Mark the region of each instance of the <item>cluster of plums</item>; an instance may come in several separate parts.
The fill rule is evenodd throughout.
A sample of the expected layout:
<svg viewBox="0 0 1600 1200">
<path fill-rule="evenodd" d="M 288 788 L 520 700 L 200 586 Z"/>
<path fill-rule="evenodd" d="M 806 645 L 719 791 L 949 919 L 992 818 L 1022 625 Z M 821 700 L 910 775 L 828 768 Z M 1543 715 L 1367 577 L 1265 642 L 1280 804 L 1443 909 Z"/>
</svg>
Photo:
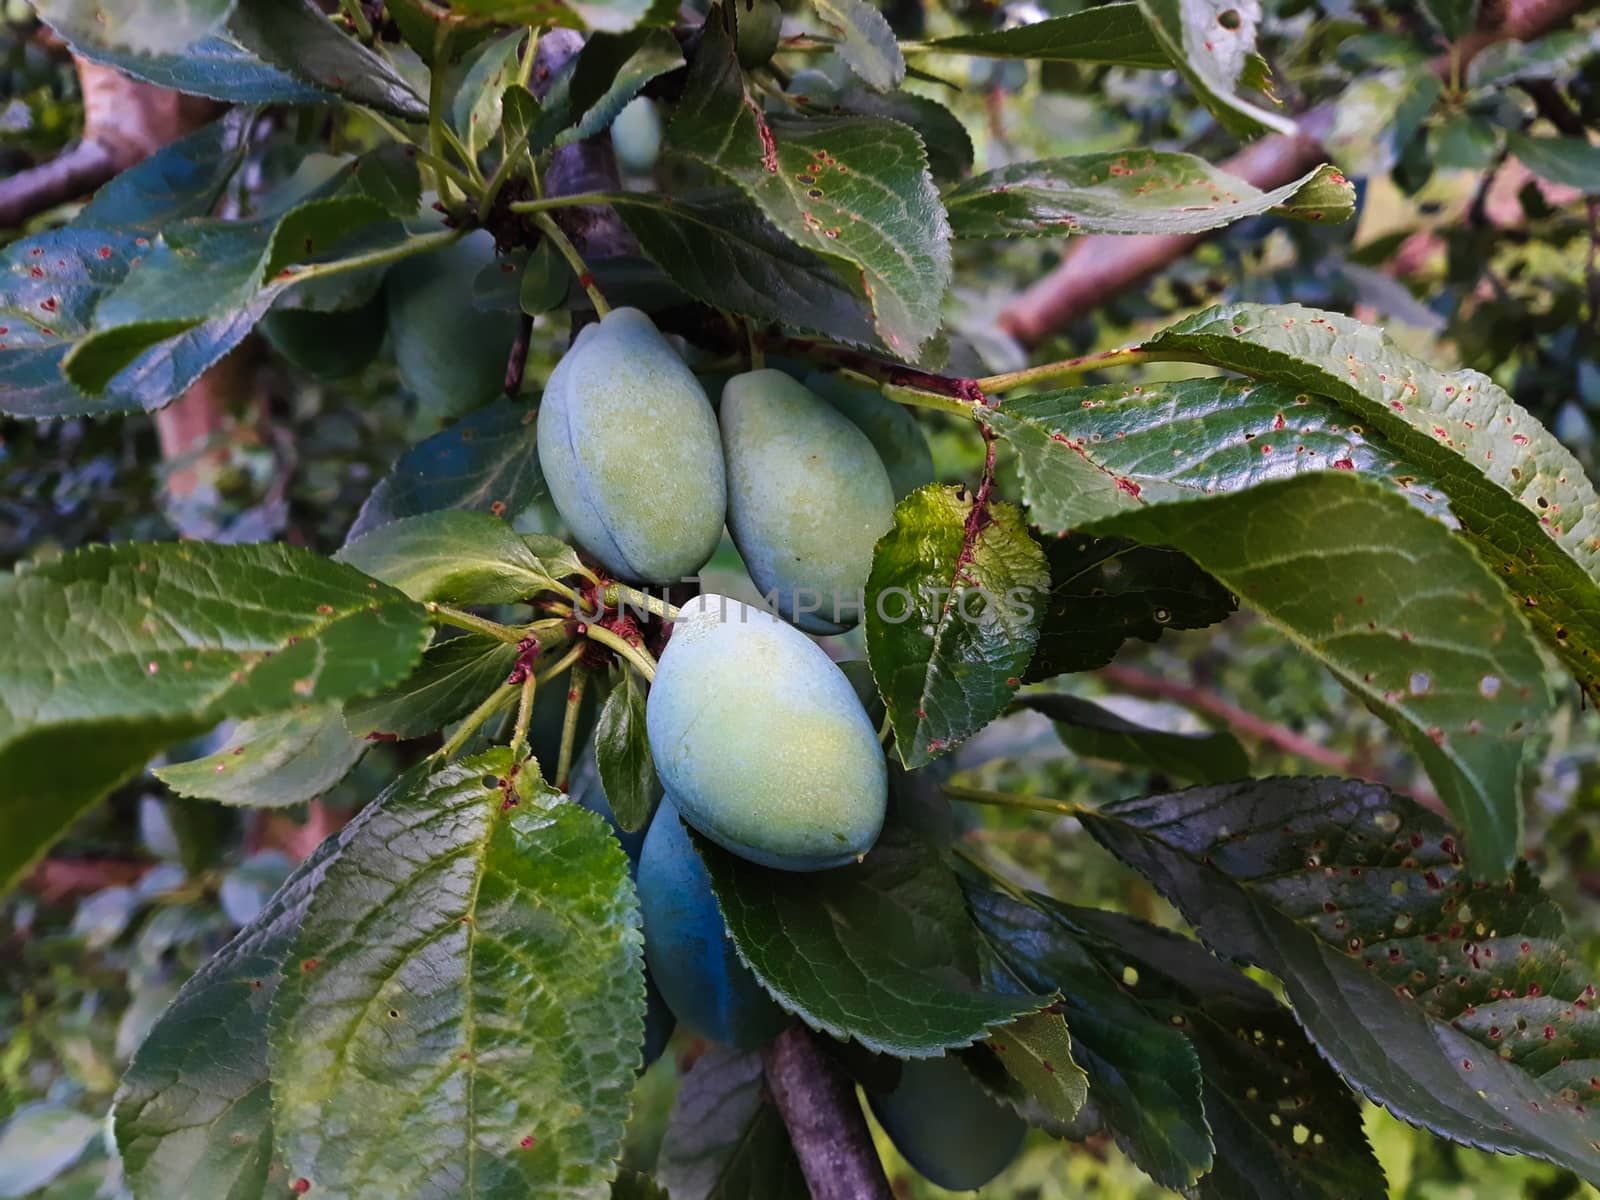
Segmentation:
<svg viewBox="0 0 1600 1200">
<path fill-rule="evenodd" d="M 664 795 L 645 833 L 617 833 L 633 865 L 643 918 L 650 991 L 644 1061 L 660 1054 L 675 1019 L 702 1036 L 739 1047 L 755 1047 L 779 1032 L 788 1019 L 737 955 L 689 828 L 748 860 L 784 871 L 815 871 L 848 865 L 870 850 L 883 826 L 888 788 L 886 762 L 872 722 L 846 675 L 805 632 L 836 633 L 855 625 L 876 541 L 892 524 L 895 500 L 931 479 L 931 458 L 915 420 L 874 392 L 767 369 L 728 378 L 715 409 L 704 387 L 644 313 L 621 308 L 582 330 L 548 381 L 537 419 L 540 461 L 553 501 L 577 541 L 614 576 L 635 583 L 670 583 L 694 575 L 709 560 L 727 526 L 758 589 L 775 599 L 780 616 L 716 595 L 702 595 L 681 608 L 649 693 L 646 730 Z M 985 1094 L 954 1059 L 905 1063 L 896 1089 L 869 1097 L 882 1124 L 913 1167 L 945 1187 L 970 1190 L 988 1181 L 1014 1157 L 1026 1126 Z M 572 778 L 574 799 L 613 819 L 590 754 Z M 799 601 L 807 592 L 822 602 L 815 612 Z"/>
</svg>

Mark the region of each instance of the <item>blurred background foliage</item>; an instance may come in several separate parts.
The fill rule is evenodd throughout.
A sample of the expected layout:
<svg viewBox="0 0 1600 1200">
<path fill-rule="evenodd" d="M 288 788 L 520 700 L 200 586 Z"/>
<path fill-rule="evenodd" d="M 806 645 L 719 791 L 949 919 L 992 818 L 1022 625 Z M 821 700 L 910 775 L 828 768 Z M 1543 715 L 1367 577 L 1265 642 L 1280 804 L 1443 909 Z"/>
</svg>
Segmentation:
<svg viewBox="0 0 1600 1200">
<path fill-rule="evenodd" d="M 1514 85 L 1490 86 L 1427 66 L 1448 49 L 1429 13 L 1448 6 L 1266 0 L 1261 51 L 1273 66 L 1272 91 L 1292 112 L 1326 114 L 1330 148 L 1361 189 L 1360 219 L 1330 228 L 1262 217 L 1230 228 L 1141 287 L 1113 296 L 1037 348 L 1047 358 L 1111 346 L 1219 299 L 1298 300 L 1382 323 L 1416 355 L 1489 373 L 1557 432 L 1594 473 L 1600 402 L 1600 156 L 1530 169 L 1513 153 L 1528 130 L 1592 138 L 1600 117 L 1600 13 L 1581 14 L 1549 68 Z M 93 813 L 17 893 L 0 902 L 0 1197 L 97 1198 L 119 1190 L 101 1119 L 129 1054 L 188 973 L 254 913 L 295 861 L 425 748 L 375 745 L 354 773 L 308 810 L 270 813 L 208 807 L 173 798 L 148 776 Z M 165 460 L 152 419 L 0 424 L 0 564 L 47 556 L 83 542 L 187 535 L 237 541 L 279 539 L 336 550 L 367 493 L 405 448 L 462 415 L 458 406 L 405 391 L 390 347 L 349 378 L 316 379 L 254 342 L 224 420 L 199 449 Z M 1127 645 L 1113 670 L 1068 678 L 1060 686 L 1152 727 L 1192 734 L 1233 725 L 1256 773 L 1340 771 L 1425 791 L 1417 766 L 1334 681 L 1266 627 L 1238 615 L 1219 628 Z M 923 64 L 944 82 L 915 84 L 959 113 L 976 144 L 978 166 L 1137 145 L 1190 150 L 1220 162 L 1235 146 L 1170 74 L 950 58 Z M 1593 968 L 1600 965 L 1600 723 L 1568 683 L 1563 708 L 1534 754 L 1528 849 L 1571 920 Z M 1182 786 L 1156 763 L 1079 756 L 1041 715 L 1019 713 L 965 746 L 954 765 L 975 784 L 1091 802 Z M 0 176 L 48 158 L 78 135 L 83 112 L 71 60 L 20 0 L 2 0 L 0 33 Z M 1147 886 L 1100 851 L 1068 817 L 963 811 L 967 833 L 1039 890 L 1174 923 Z M 1399 1199 L 1600 1197 L 1557 1168 L 1449 1147 L 1370 1109 L 1368 1130 Z M 1061 262 L 1060 242 L 960 243 L 949 315 L 952 369 L 1000 372 L 1023 364 L 1028 353 L 996 324 L 1002 306 Z M 1033 1133 L 1023 1157 L 984 1193 L 999 1200 L 1140 1199 L 1162 1196 L 1104 1137 L 1070 1146 Z M 364 117 L 316 112 L 267 119 L 237 207 L 285 179 L 307 142 L 344 152 L 375 141 Z M 1077 0 L 1011 4 L 894 0 L 884 6 L 902 37 L 931 36 L 1075 11 Z M 681 1069 L 700 1049 L 683 1038 L 642 1078 L 628 1161 L 650 1165 Z M 973 438 L 933 416 L 927 423 L 940 475 L 971 480 L 980 462 Z M 536 318 L 526 391 L 534 395 L 567 340 L 560 313 Z M 903 1165 L 880 1136 L 900 1196 L 942 1195 Z M 710 567 L 720 589 L 733 587 L 738 565 L 729 548 Z M 805 29 L 811 12 L 788 3 L 790 33 Z M 28 232 L 70 216 L 71 206 L 38 215 Z M 844 79 L 840 63 L 812 58 L 802 65 Z M 173 754 L 185 758 L 218 745 L 221 732 Z"/>
</svg>

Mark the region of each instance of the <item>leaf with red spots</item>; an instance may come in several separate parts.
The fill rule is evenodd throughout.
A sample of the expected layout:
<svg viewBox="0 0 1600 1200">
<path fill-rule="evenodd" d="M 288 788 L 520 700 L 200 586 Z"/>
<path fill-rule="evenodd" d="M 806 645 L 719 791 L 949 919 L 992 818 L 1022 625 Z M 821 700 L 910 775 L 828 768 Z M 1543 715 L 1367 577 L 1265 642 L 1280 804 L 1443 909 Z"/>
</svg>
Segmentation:
<svg viewBox="0 0 1600 1200">
<path fill-rule="evenodd" d="M 894 527 L 878 542 L 866 591 L 866 642 L 872 672 L 887 705 L 900 758 L 907 767 L 917 767 L 966 740 L 1006 710 L 1034 652 L 1049 575 L 1042 550 L 1029 535 L 1014 505 L 976 497 L 965 488 L 931 485 L 907 496 L 896 509 Z"/>
<path fill-rule="evenodd" d="M 1298 1021 L 1330 1062 L 1357 1090 L 1406 1120 L 1463 1144 L 1555 1162 L 1594 1182 L 1600 1175 L 1600 1000 L 1583 958 L 1567 939 L 1563 919 L 1524 863 L 1509 877 L 1485 881 L 1466 872 L 1453 831 L 1429 811 L 1376 785 L 1351 780 L 1286 778 L 1245 782 L 1109 804 L 1081 819 L 1092 834 L 1172 900 L 1215 954 L 1269 971 L 1281 980 Z"/>
<path fill-rule="evenodd" d="M 368 744 L 350 733 L 337 705 L 309 706 L 240 723 L 222 747 L 210 755 L 157 768 L 154 774 L 180 795 L 235 805 L 258 807 L 285 807 L 317 799 L 345 777 L 360 759 Z"/>
<path fill-rule="evenodd" d="M 1164 358 L 1207 363 L 1326 396 L 1432 477 L 1477 551 L 1519 600 L 1531 622 L 1592 697 L 1600 697 L 1600 499 L 1577 458 L 1491 379 L 1473 370 L 1442 372 L 1402 352 L 1382 330 L 1342 315 L 1301 307 L 1240 304 L 1212 308 L 1172 326 L 1147 342 L 1145 347 Z"/>
<path fill-rule="evenodd" d="M 1294 120 L 1245 101 L 1235 92 L 1253 58 L 1257 28 L 1262 12 L 1259 0 L 1137 0 L 1139 10 L 1169 59 L 1222 126 L 1239 137 L 1250 137 L 1268 130 L 1291 135 L 1297 131 Z"/>
<path fill-rule="evenodd" d="M 769 114 L 747 90 L 729 34 L 713 20 L 690 67 L 685 93 L 669 130 L 668 148 L 703 162 L 742 188 L 789 240 L 845 270 L 870 303 L 884 344 L 899 358 L 913 361 L 940 326 L 941 307 L 951 276 L 948 221 L 928 169 L 926 153 L 916 133 L 902 124 L 873 117 Z"/>
<path fill-rule="evenodd" d="M 1068 1021 L 1091 1064 L 1091 1096 L 1103 1098 L 1102 1119 L 1136 1158 L 1151 1159 L 1169 1136 L 1168 1157 L 1181 1146 L 1181 1120 L 1150 1127 L 1150 1112 L 1128 1108 L 1122 1096 L 1130 1089 L 1146 1103 L 1162 1104 L 1163 1088 L 1151 1078 L 1164 1042 L 1186 1039 L 1198 1061 L 1205 1124 L 1215 1145 L 1210 1167 L 1195 1187 L 1203 1200 L 1342 1200 L 1386 1194 L 1383 1173 L 1366 1140 L 1361 1112 L 1349 1090 L 1306 1037 L 1287 1008 L 1262 988 L 1188 939 L 1122 914 L 1069 905 L 1045 896 L 1029 896 L 1027 904 L 972 887 L 968 896 L 981 926 L 1025 977 L 1060 978 Z M 1109 1077 L 1100 1056 L 1116 1047 L 1105 1032 L 1115 1023 L 1134 1048 L 1143 1044 L 1148 1061 Z M 1195 1137 L 1193 1108 L 1180 1108 L 1191 1123 L 1189 1136 Z M 1177 1079 L 1194 1070 L 1187 1063 Z"/>
<path fill-rule="evenodd" d="M 392 588 L 305 550 L 282 545 L 122 544 L 89 548 L 0 579 L 0 780 L 0 885 L 7 886 L 71 821 L 165 746 L 228 717 L 253 717 L 339 701 L 374 691 L 403 677 L 417 660 L 427 636 L 426 616 L 420 606 Z"/>
<path fill-rule="evenodd" d="M 1001 1064 L 1023 1090 L 1041 1105 L 1052 1120 L 1070 1124 L 1077 1118 L 1088 1096 L 1089 1081 L 1085 1071 L 1073 1058 L 1070 1027 L 1060 1012 L 1047 1011 L 1024 1016 L 992 1032 L 986 1042 L 999 1058 Z"/>
<path fill-rule="evenodd" d="M 268 1039 L 276 1147 L 288 1177 L 310 1179 L 312 1196 L 559 1196 L 574 1200 L 605 1200 L 621 1147 L 644 1031 L 645 992 L 638 910 L 625 856 L 601 818 L 558 795 L 543 782 L 532 759 L 516 764 L 503 747 L 445 767 L 382 800 L 345 844 L 317 887 L 286 956 L 289 962 L 317 961 L 316 970 L 286 972 L 272 1003 Z M 505 805 L 509 787 L 519 803 Z"/>
<path fill-rule="evenodd" d="M 1550 703 L 1534 640 L 1502 585 L 1451 527 L 1437 485 L 1383 438 L 1346 429 L 1330 406 L 1281 388 L 1206 380 L 1144 387 L 1074 389 L 1011 402 L 983 417 L 1017 448 L 1029 516 L 1043 531 L 1117 534 L 1177 548 L 1320 661 L 1407 740 L 1468 835 L 1469 849 L 1484 870 L 1508 870 L 1521 838 L 1520 766 L 1529 731 L 1540 727 Z M 1138 497 L 1115 485 L 1126 477 L 1141 485 Z M 1356 470 L 1337 470 L 1336 454 L 1357 464 Z M 1281 411 L 1287 428 L 1273 430 Z"/>
<path fill-rule="evenodd" d="M 1267 193 L 1193 155 L 1151 150 L 1129 150 L 1013 164 L 964 181 L 944 194 L 954 238 L 1059 237 L 1068 234 L 1187 234 L 1207 231 L 1268 212 L 1321 223 L 1349 220 L 1355 212 L 1355 187 L 1340 173 L 1327 164 Z"/>
</svg>

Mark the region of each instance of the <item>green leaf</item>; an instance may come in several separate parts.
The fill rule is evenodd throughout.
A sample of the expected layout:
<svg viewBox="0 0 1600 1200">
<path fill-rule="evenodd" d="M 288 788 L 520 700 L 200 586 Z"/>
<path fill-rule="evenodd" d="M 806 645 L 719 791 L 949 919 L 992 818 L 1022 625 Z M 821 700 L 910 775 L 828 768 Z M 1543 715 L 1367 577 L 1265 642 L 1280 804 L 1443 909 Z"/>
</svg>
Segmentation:
<svg viewBox="0 0 1600 1200">
<path fill-rule="evenodd" d="M 18 1107 L 0 1128 L 0 1197 L 21 1197 L 32 1195 L 49 1184 L 74 1164 L 94 1141 L 102 1123 L 90 1115 L 51 1101 L 36 1101 Z"/>
<path fill-rule="evenodd" d="M 826 261 L 789 240 L 738 190 L 727 188 L 675 193 L 670 199 L 649 193 L 632 193 L 615 198 L 618 211 L 643 248 L 689 295 L 718 308 L 859 347 L 878 347 L 868 308 Z"/>
<path fill-rule="evenodd" d="M 1387 173 L 1396 166 L 1443 93 L 1443 84 L 1429 63 L 1423 61 L 1359 77 L 1335 102 L 1334 128 L 1324 140 L 1334 160 L 1357 175 L 1373 177 Z"/>
<path fill-rule="evenodd" d="M 655 1172 L 673 1200 L 808 1200 L 811 1194 L 794 1153 L 785 1125 L 766 1091 L 760 1053 L 713 1045 L 700 1056 L 678 1091 L 661 1145 Z"/>
<path fill-rule="evenodd" d="M 390 584 L 418 601 L 447 601 L 472 604 L 512 603 L 527 597 L 547 586 L 550 579 L 541 562 L 505 520 L 482 512 L 443 510 L 391 521 L 346 544 L 334 558 Z"/>
<path fill-rule="evenodd" d="M 1430 147 L 1434 163 L 1441 168 L 1480 171 L 1489 168 L 1496 160 L 1500 152 L 1502 131 L 1490 120 L 1468 113 L 1457 113 L 1450 116 L 1430 131 Z"/>
<path fill-rule="evenodd" d="M 401 593 L 314 554 L 285 545 L 125 544 L 87 548 L 0 580 L 0 777 L 8 782 L 0 813 L 0 881 L 7 887 L 81 812 L 129 776 L 162 747 L 228 717 L 250 717 L 367 694 L 402 677 L 416 661 L 427 636 L 425 613 Z"/>
<path fill-rule="evenodd" d="M 286 958 L 312 896 L 342 844 L 354 837 L 379 809 L 375 804 L 304 860 L 255 919 L 190 977 L 142 1043 L 121 1083 L 114 1102 L 114 1130 L 129 1184 L 137 1198 L 178 1195 L 253 1200 L 266 1196 L 273 1161 L 273 1126 L 268 1067 L 267 1031 L 269 1007 L 283 977 Z"/>
<path fill-rule="evenodd" d="M 1111 3 L 1021 26 L 939 38 L 928 44 L 936 51 L 989 57 L 1033 59 L 1045 62 L 1085 62 L 1141 68 L 1164 69 L 1170 67 L 1169 56 L 1134 3 Z"/>
<path fill-rule="evenodd" d="M 905 78 L 906 64 L 893 31 L 882 13 L 865 0 L 811 0 L 819 16 L 839 38 L 834 49 L 850 69 L 871 88 L 878 92 L 889 92 L 899 87 Z"/>
<path fill-rule="evenodd" d="M 144 54 L 176 53 L 219 32 L 235 7 L 235 0 L 191 0 L 175 5 L 166 0 L 121 0 L 113 6 L 98 0 L 34 0 L 33 6 L 45 21 L 81 28 L 94 27 L 97 42 L 123 51 Z"/>
<path fill-rule="evenodd" d="M 1194 942 L 1120 913 L 1071 906 L 1045 897 L 1032 897 L 1033 903 L 1107 972 L 1145 1013 L 1164 1024 L 1182 1030 L 1197 1053 L 1202 1071 L 1202 1100 L 1216 1147 L 1212 1169 L 1198 1184 L 1198 1194 L 1211 1200 L 1274 1200 L 1286 1196 L 1326 1200 L 1387 1194 L 1383 1173 L 1366 1140 L 1361 1113 L 1351 1093 L 1301 1031 L 1290 1011 L 1264 989 L 1218 961 Z"/>
<path fill-rule="evenodd" d="M 624 1167 L 613 1182 L 611 1193 L 612 1200 L 671 1200 L 666 1190 L 648 1175 Z"/>
<path fill-rule="evenodd" d="M 885 345 L 902 358 L 914 357 L 939 328 L 941 304 L 950 282 L 949 230 L 920 141 L 910 128 L 876 118 L 853 116 L 819 117 L 767 114 L 747 92 L 730 37 L 718 22 L 709 22 L 669 133 L 669 148 L 705 163 L 743 188 L 785 235 L 807 250 L 856 267 Z"/>
<path fill-rule="evenodd" d="M 1192 155 L 1151 150 L 1133 150 L 1009 165 L 963 182 L 944 195 L 953 234 L 956 238 L 1059 237 L 1066 233 L 1171 234 L 1199 233 L 1268 212 L 1319 222 L 1346 221 L 1355 214 L 1355 187 L 1334 168 L 1324 165 L 1297 180 L 1266 193 Z"/>
<path fill-rule="evenodd" d="M 330 865 L 300 924 L 270 1015 L 270 1054 L 276 1141 L 289 1180 L 307 1179 L 312 1194 L 402 1197 L 437 1195 L 606 1197 L 621 1143 L 643 1035 L 644 988 L 637 906 L 624 857 L 601 818 L 557 796 L 526 762 L 516 774 L 508 751 L 498 750 L 449 766 L 383 802 Z"/>
<path fill-rule="evenodd" d="M 1600 501 L 1577 458 L 1491 379 L 1473 371 L 1441 372 L 1400 351 L 1382 331 L 1341 315 L 1293 306 L 1230 305 L 1207 310 L 1159 334 L 1146 345 L 1165 357 L 1202 361 L 1327 396 L 1435 479 L 1476 550 L 1522 602 L 1524 612 L 1588 692 L 1600 696 Z"/>
<path fill-rule="evenodd" d="M 318 88 L 405 120 L 426 121 L 429 107 L 387 60 L 338 30 L 312 0 L 241 0 L 229 24 L 229 32 L 243 47 L 265 61 Z"/>
<path fill-rule="evenodd" d="M 1553 1161 L 1591 1180 L 1600 1178 L 1600 1118 L 1588 1109 L 1600 1089 L 1593 1080 L 1600 1039 L 1592 1013 L 1596 992 L 1577 950 L 1567 942 L 1561 914 L 1522 864 L 1509 879 L 1475 880 L 1466 872 L 1452 831 L 1426 809 L 1379 786 L 1352 780 L 1272 779 L 1117 802 L 1083 817 L 1086 828 L 1118 856 L 1146 875 L 1181 910 L 1214 953 L 1266 969 L 1281 980 L 1296 1016 L 1326 1058 L 1361 1092 L 1404 1119 L 1462 1144 Z"/>
<path fill-rule="evenodd" d="M 964 124 L 950 109 L 932 99 L 904 91 L 881 94 L 862 87 L 852 87 L 838 94 L 827 104 L 817 106 L 811 110 L 855 114 L 892 120 L 909 126 L 916 131 L 926 150 L 930 170 L 935 179 L 955 180 L 967 174 L 973 167 L 974 150 L 970 136 Z"/>
<path fill-rule="evenodd" d="M 520 654 L 516 644 L 479 634 L 466 634 L 430 645 L 416 671 L 384 692 L 348 703 L 343 715 L 350 732 L 360 737 L 409 739 L 427 736 L 463 716 L 508 679 Z"/>
<path fill-rule="evenodd" d="M 1002 412 L 989 414 L 1003 433 L 1016 441 L 1032 518 L 1049 531 L 1071 528 L 1122 534 L 1178 548 L 1335 673 L 1336 677 L 1397 731 L 1423 762 L 1443 799 L 1464 825 L 1472 852 L 1487 870 L 1508 866 L 1521 839 L 1520 764 L 1528 730 L 1539 728 L 1551 704 L 1535 646 L 1501 586 L 1468 545 L 1410 503 L 1347 470 L 1326 470 L 1236 491 L 1127 490 L 1078 443 L 1056 440 L 1048 425 L 1020 422 Z"/>
<path fill-rule="evenodd" d="M 593 743 L 597 768 L 602 786 L 618 825 L 624 832 L 637 832 L 647 825 L 661 792 L 653 762 L 646 730 L 646 693 L 633 671 L 624 671 L 622 680 L 610 693 L 597 719 Z"/>
<path fill-rule="evenodd" d="M 1530 41 L 1504 40 L 1486 47 L 1472 58 L 1467 69 L 1466 82 L 1476 92 L 1487 92 L 1525 81 L 1566 77 L 1600 51 L 1600 29 L 1582 30 L 1561 30 Z"/>
<path fill-rule="evenodd" d="M 1072 1057 L 1072 1037 L 1066 1020 L 1057 1012 L 1046 1011 L 1027 1015 L 992 1032 L 987 1040 L 1008 1073 L 1057 1121 L 1068 1124 L 1076 1119 L 1088 1096 L 1088 1076 Z"/>
<path fill-rule="evenodd" d="M 347 537 L 350 541 L 394 520 L 440 510 L 476 510 L 513 518 L 547 495 L 536 451 L 535 408 L 503 398 L 477 410 L 406 451 L 363 504 Z"/>
<path fill-rule="evenodd" d="M 623 34 L 595 33 L 553 79 L 527 135 L 527 144 L 534 153 L 589 137 L 607 129 L 621 111 L 653 79 L 682 67 L 685 60 L 678 42 L 668 31 L 641 29 Z"/>
<path fill-rule="evenodd" d="M 283 807 L 307 802 L 320 796 L 345 777 L 364 753 L 366 743 L 349 733 L 337 704 L 291 710 L 239 724 L 222 748 L 208 756 L 155 769 L 154 774 L 180 795 L 240 806 Z"/>
<path fill-rule="evenodd" d="M 1293 135 L 1297 129 L 1292 119 L 1262 109 L 1239 98 L 1234 92 L 1255 46 L 1259 6 L 1238 5 L 1230 0 L 1138 0 L 1138 7 L 1170 61 L 1224 128 L 1241 137 L 1251 137 L 1265 130 Z"/>
<path fill-rule="evenodd" d="M 62 358 L 88 333 L 96 307 L 125 277 L 147 250 L 157 226 L 209 213 L 242 157 L 249 123 L 246 114 L 233 114 L 166 148 L 109 182 L 70 225 L 10 244 L 0 255 L 0 274 L 6 281 L 0 300 L 0 409 L 15 415 L 39 418 L 118 411 L 139 407 L 139 397 L 118 390 L 96 397 L 83 396 L 61 373 Z"/>
<path fill-rule="evenodd" d="M 582 27 L 606 33 L 621 33 L 641 24 L 669 25 L 677 9 L 656 0 L 564 0 L 564 7 L 551 0 L 454 0 L 451 8 L 467 15 L 501 24 L 556 24 Z"/>
<path fill-rule="evenodd" d="M 1219 783 L 1249 776 L 1250 764 L 1244 747 L 1227 731 L 1196 734 L 1173 733 L 1142 726 L 1086 699 L 1059 693 L 1034 693 L 1019 698 L 1018 705 L 1041 713 L 1054 722 L 1060 739 L 1079 756 L 1138 767 L 1188 782 Z"/>
<path fill-rule="evenodd" d="M 1145 1014 L 1126 990 L 1121 979 L 1094 958 L 1076 938 L 1041 911 L 997 894 L 969 888 L 967 895 L 975 921 L 1006 970 L 1023 986 L 1062 997 L 1050 1009 L 1064 1018 L 1071 1032 L 1073 1058 L 1088 1077 L 1088 1096 L 1124 1151 L 1160 1184 L 1177 1189 L 1187 1188 L 1212 1165 L 1212 1141 L 1201 1098 L 1202 1082 L 1197 1055 L 1180 1029 Z"/>
<path fill-rule="evenodd" d="M 917 767 L 968 738 L 1004 711 L 1023 677 L 1037 641 L 1041 602 L 1050 582 L 1043 552 L 1027 533 L 1020 512 L 1012 505 L 974 497 L 962 487 L 929 485 L 903 499 L 896 510 L 894 527 L 878 542 L 867 586 L 866 642 L 873 675 L 889 709 L 898 754 L 907 767 Z"/>
<path fill-rule="evenodd" d="M 1075 533 L 1049 538 L 1044 544 L 1051 577 L 1051 593 L 1040 603 L 1044 611 L 1037 648 L 1023 682 L 1034 682 L 1070 672 L 1091 670 L 1111 662 L 1125 640 L 1135 637 L 1154 643 L 1167 630 L 1201 629 L 1226 619 L 1237 607 L 1236 598 L 1185 555 L 1168 547 L 1147 546 L 1122 538 L 1101 538 Z"/>
<path fill-rule="evenodd" d="M 457 90 L 452 107 L 452 123 L 475 159 L 494 139 L 501 129 L 503 95 L 516 82 L 520 65 L 520 50 L 528 35 L 519 28 L 482 48 Z"/>
<path fill-rule="evenodd" d="M 982 1039 L 992 1028 L 1045 1005 L 1048 997 L 998 993 L 979 986 L 977 944 L 956 877 L 935 849 L 891 823 L 862 863 L 815 874 L 765 870 L 695 836 L 737 951 L 781 1005 L 812 1026 L 841 1039 L 853 1038 L 869 1049 L 904 1057 L 926 1057 Z"/>
<path fill-rule="evenodd" d="M 180 92 L 240 104 L 304 104 L 325 103 L 332 99 L 327 93 L 307 85 L 263 61 L 222 36 L 207 37 L 176 50 L 159 53 L 133 51 L 106 40 L 99 22 L 81 20 L 52 11 L 38 14 L 80 55 L 90 61 L 115 68 L 135 79 Z"/>
<path fill-rule="evenodd" d="M 1474 29 L 1478 22 L 1480 5 L 1479 0 L 1422 0 L 1421 6 L 1428 18 L 1445 38 L 1453 42 Z"/>
<path fill-rule="evenodd" d="M 1507 135 L 1509 149 L 1530 171 L 1549 182 L 1576 189 L 1588 195 L 1600 194 L 1600 148 L 1581 137 L 1535 137 L 1513 131 Z"/>
</svg>

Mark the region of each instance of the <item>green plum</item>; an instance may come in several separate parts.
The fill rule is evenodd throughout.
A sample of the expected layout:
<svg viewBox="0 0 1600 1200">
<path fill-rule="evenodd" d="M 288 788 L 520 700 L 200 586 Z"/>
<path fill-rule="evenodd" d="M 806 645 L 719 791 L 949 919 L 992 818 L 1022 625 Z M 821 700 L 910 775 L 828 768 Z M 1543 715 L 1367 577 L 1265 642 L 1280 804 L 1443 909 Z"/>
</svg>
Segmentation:
<svg viewBox="0 0 1600 1200">
<path fill-rule="evenodd" d="M 873 1112 L 901 1155 L 921 1174 L 940 1187 L 959 1192 L 982 1188 L 1009 1165 L 1018 1155 L 1028 1126 L 1020 1117 L 988 1096 L 955 1058 L 946 1057 L 905 1061 L 898 1086 L 890 1093 L 868 1093 Z"/>
<path fill-rule="evenodd" d="M 794 871 L 820 870 L 850 863 L 870 850 L 882 829 L 887 799 L 887 766 L 874 728 L 848 679 L 816 643 L 768 612 L 718 595 L 703 595 L 683 607 L 662 657 L 646 708 L 648 737 L 658 775 L 686 821 L 728 850 L 763 865 Z"/>
<path fill-rule="evenodd" d="M 711 556 L 720 540 L 726 509 L 726 484 L 715 413 L 698 381 L 647 316 L 636 309 L 620 308 L 582 330 L 549 379 L 537 417 L 539 460 L 554 504 L 576 539 L 612 574 L 631 581 L 670 583 L 694 575 Z"/>
<path fill-rule="evenodd" d="M 776 0 L 734 0 L 736 27 L 736 53 L 741 66 L 748 70 L 764 66 L 775 52 L 781 38 L 783 12 Z"/>
<path fill-rule="evenodd" d="M 735 376 L 724 388 L 720 412 L 723 448 L 727 466 L 729 529 L 755 584 L 783 616 L 811 633 L 834 634 L 856 625 L 877 540 L 892 527 L 896 497 L 887 469 L 871 441 L 853 422 L 783 371 L 766 369 Z"/>
<path fill-rule="evenodd" d="M 652 100 L 641 96 L 630 101 L 615 118 L 610 128 L 611 141 L 619 165 L 628 173 L 634 175 L 648 175 L 654 170 L 662 142 L 662 124 L 657 108 Z"/>
<path fill-rule="evenodd" d="M 645 955 L 650 975 L 678 1021 L 700 1035 L 741 1048 L 754 1048 L 782 1030 L 787 1018 L 740 959 L 727 931 L 707 873 L 668 794 L 661 802 L 644 842 L 639 865 L 638 890 L 645 937 Z"/>
<path fill-rule="evenodd" d="M 401 376 L 429 413 L 437 417 L 455 416 L 490 402 L 502 392 L 510 349 L 516 335 L 518 319 L 512 312 L 484 313 L 473 305 L 474 288 L 480 271 L 494 259 L 493 237 L 479 230 L 437 251 L 407 259 L 392 269 L 385 282 L 389 334 Z"/>
<path fill-rule="evenodd" d="M 856 383 L 837 375 L 811 373 L 804 377 L 803 384 L 845 416 L 865 434 L 878 453 L 888 473 L 897 500 L 934 481 L 934 466 L 928 442 L 920 424 L 908 409 L 886 398 L 877 388 Z"/>
</svg>

